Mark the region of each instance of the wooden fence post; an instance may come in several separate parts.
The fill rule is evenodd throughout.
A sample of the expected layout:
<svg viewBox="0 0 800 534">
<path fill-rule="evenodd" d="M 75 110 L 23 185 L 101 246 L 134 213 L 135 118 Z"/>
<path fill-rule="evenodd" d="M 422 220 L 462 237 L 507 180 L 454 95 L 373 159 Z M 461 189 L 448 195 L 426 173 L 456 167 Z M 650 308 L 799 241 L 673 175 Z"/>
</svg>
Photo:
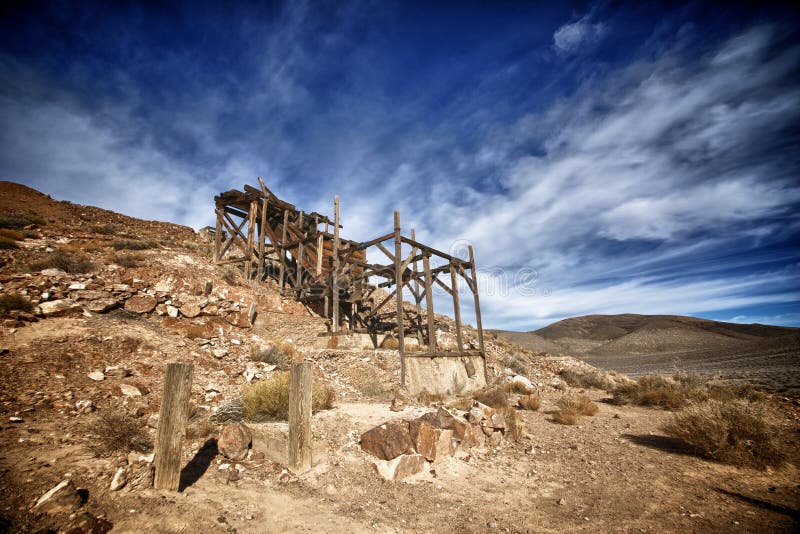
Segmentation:
<svg viewBox="0 0 800 534">
<path fill-rule="evenodd" d="M 313 370 L 310 362 L 301 362 L 292 364 L 291 383 L 289 397 L 289 469 L 298 474 L 304 473 L 310 470 L 312 466 L 311 424 L 312 408 L 312 384 Z"/>
<path fill-rule="evenodd" d="M 172 362 L 167 364 L 163 395 L 160 408 L 157 435 L 155 445 L 155 469 L 154 488 L 177 491 L 179 487 L 181 464 L 181 450 L 189 414 L 189 403 L 194 364 L 186 363 Z"/>
</svg>

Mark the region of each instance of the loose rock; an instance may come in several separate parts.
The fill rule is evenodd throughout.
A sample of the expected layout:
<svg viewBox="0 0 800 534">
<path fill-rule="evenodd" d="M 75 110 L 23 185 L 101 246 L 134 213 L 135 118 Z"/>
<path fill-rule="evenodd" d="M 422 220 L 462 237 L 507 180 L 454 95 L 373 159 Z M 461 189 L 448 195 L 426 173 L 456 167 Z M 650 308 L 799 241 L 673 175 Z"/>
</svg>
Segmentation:
<svg viewBox="0 0 800 534">
<path fill-rule="evenodd" d="M 246 458 L 252 442 L 252 434 L 250 430 L 244 423 L 239 422 L 225 425 L 221 430 L 217 445 L 220 453 L 231 460 L 240 461 Z"/>
</svg>

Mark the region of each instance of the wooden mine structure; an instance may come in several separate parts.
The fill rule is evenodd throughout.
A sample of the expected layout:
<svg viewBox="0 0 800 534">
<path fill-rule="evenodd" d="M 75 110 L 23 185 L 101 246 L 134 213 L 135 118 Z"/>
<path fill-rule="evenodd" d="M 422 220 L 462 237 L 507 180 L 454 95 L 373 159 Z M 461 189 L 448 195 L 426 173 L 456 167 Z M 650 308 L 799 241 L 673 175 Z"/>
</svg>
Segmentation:
<svg viewBox="0 0 800 534">
<path fill-rule="evenodd" d="M 354 333 L 368 334 L 374 346 L 378 347 L 378 335 L 396 335 L 401 362 L 401 385 L 405 386 L 405 357 L 482 356 L 486 371 L 483 333 L 473 248 L 468 246 L 469 259 L 457 258 L 416 241 L 413 228 L 409 237 L 401 235 L 400 214 L 395 210 L 393 231 L 366 242 L 356 242 L 340 238 L 339 197 L 334 198 L 334 218 L 298 210 L 296 206 L 280 199 L 258 178 L 260 189 L 245 184 L 244 191 L 230 190 L 215 197 L 216 224 L 214 253 L 216 264 L 242 264 L 246 279 L 263 281 L 270 277 L 276 280 L 283 295 L 291 295 L 328 320 L 328 332 L 319 334 L 335 336 Z M 445 349 L 437 346 L 432 289 L 436 283 L 453 299 L 456 346 Z M 459 297 L 459 278 L 473 295 L 479 346 L 465 349 Z M 367 259 L 367 250 L 377 250 L 390 261 L 386 264 L 370 263 Z M 407 351 L 405 339 L 409 335 L 416 335 L 420 350 Z M 413 306 L 403 306 L 403 290 L 410 292 L 414 300 Z M 242 254 L 234 256 L 234 247 Z M 389 293 L 385 296 L 378 287 Z"/>
</svg>

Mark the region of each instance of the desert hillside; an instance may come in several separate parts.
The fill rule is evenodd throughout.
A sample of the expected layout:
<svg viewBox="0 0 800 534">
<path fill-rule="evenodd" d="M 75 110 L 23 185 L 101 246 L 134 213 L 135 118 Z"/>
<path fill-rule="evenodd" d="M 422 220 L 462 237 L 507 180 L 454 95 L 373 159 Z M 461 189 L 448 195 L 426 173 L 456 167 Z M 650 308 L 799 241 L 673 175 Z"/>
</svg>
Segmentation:
<svg viewBox="0 0 800 534">
<path fill-rule="evenodd" d="M 734 380 L 745 380 L 778 391 L 800 393 L 800 329 L 756 324 L 735 324 L 681 316 L 623 314 L 619 315 L 592 315 L 566 319 L 532 332 L 494 331 L 498 336 L 530 349 L 573 355 L 595 366 L 636 376 L 656 372 L 688 372 Z"/>
<path fill-rule="evenodd" d="M 0 532 L 424 532 L 663 532 L 794 531 L 797 527 L 800 405 L 792 398 L 746 391 L 769 416 L 768 436 L 776 456 L 744 460 L 691 454 L 690 446 L 664 434 L 676 410 L 614 403 L 607 390 L 629 392 L 637 384 L 622 374 L 604 372 L 561 353 L 562 339 L 583 339 L 571 328 L 536 334 L 545 350 L 524 349 L 524 340 L 487 339 L 489 387 L 483 391 L 410 397 L 399 388 L 400 365 L 397 350 L 368 348 L 362 338 L 341 336 L 336 347 L 324 336 L 325 320 L 277 289 L 275 282 L 245 281 L 234 267 L 213 263 L 210 244 L 190 228 L 133 218 L 96 208 L 59 201 L 17 183 L 0 182 L 0 489 Z M 178 492 L 153 489 L 153 451 L 165 381 L 165 363 L 177 361 L 194 364 L 189 418 L 182 441 L 180 484 Z M 287 469 L 287 422 L 280 412 L 288 368 L 300 361 L 312 364 L 316 403 L 312 423 L 312 470 L 298 475 Z M 617 342 L 642 331 L 632 319 L 609 335 L 597 333 L 586 343 Z M 761 329 L 723 331 L 697 327 L 700 333 L 761 341 Z M 451 319 L 436 315 L 436 337 L 453 338 Z M 715 390 L 693 385 L 689 396 L 721 402 Z M 670 379 L 661 386 L 671 389 L 689 387 Z M 464 338 L 471 342 L 477 334 L 467 327 Z M 751 410 L 739 397 L 732 404 Z M 640 336 L 631 346 L 648 346 Z"/>
</svg>

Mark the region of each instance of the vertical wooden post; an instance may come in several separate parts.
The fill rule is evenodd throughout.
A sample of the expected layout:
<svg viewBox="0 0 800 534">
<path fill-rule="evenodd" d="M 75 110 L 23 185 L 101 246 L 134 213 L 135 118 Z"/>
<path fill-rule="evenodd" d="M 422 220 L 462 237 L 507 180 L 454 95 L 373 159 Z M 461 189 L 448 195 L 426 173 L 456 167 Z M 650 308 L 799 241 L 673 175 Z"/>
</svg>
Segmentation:
<svg viewBox="0 0 800 534">
<path fill-rule="evenodd" d="M 259 228 L 259 259 L 257 275 L 260 282 L 262 280 L 264 272 L 266 259 L 265 256 L 265 237 L 267 220 L 268 200 L 269 199 L 265 198 L 262 200 L 261 211 L 261 216 Z"/>
<path fill-rule="evenodd" d="M 159 489 L 165 489 L 175 491 L 179 489 L 181 462 L 181 450 L 189 414 L 189 403 L 193 371 L 193 365 L 189 363 L 172 362 L 167 364 L 163 395 L 160 408 L 157 435 L 155 445 L 155 471 L 154 488 Z"/>
<path fill-rule="evenodd" d="M 472 245 L 468 246 L 473 291 L 475 312 L 476 316 L 476 325 L 478 332 L 479 349 L 484 360 L 484 367 L 486 382 L 488 385 L 488 370 L 486 367 L 486 357 L 484 343 L 484 336 L 482 328 L 482 324 L 478 288 L 478 283 L 474 257 L 474 253 Z"/>
<path fill-rule="evenodd" d="M 309 471 L 312 466 L 311 424 L 312 408 L 312 381 L 313 373 L 312 364 L 308 362 L 301 362 L 292 364 L 291 381 L 289 396 L 289 468 L 295 473 L 299 474 Z"/>
<path fill-rule="evenodd" d="M 418 262 L 414 258 L 413 265 L 414 289 L 415 293 L 416 313 L 418 324 L 415 325 L 418 342 L 420 346 L 423 344 L 423 337 L 421 321 L 421 299 L 418 297 L 420 288 L 418 276 Z M 413 241 L 416 241 L 415 229 L 412 227 L 410 230 L 410 236 Z M 413 247 L 412 248 L 411 256 L 416 257 L 417 249 Z"/>
<path fill-rule="evenodd" d="M 432 287 L 433 282 L 430 265 L 430 255 L 426 253 L 423 257 L 423 267 L 425 274 L 425 283 L 428 335 L 428 348 L 430 355 L 436 352 L 437 347 L 435 331 L 435 322 L 433 302 Z"/>
<path fill-rule="evenodd" d="M 215 261 L 218 262 L 221 260 L 220 254 L 221 248 L 221 244 L 223 228 L 222 223 L 222 213 L 221 208 L 217 205 L 216 212 L 217 218 L 216 218 L 215 241 Z"/>
<path fill-rule="evenodd" d="M 339 272 L 340 268 L 339 257 L 339 195 L 334 196 L 334 231 L 333 254 L 332 292 L 332 325 L 334 334 L 338 333 L 339 327 L 339 316 L 340 312 L 339 305 Z"/>
<path fill-rule="evenodd" d="M 256 221 L 256 216 L 258 203 L 255 200 L 250 203 L 248 223 L 247 244 L 246 259 L 247 257 L 245 278 L 248 280 L 252 279 L 252 260 L 254 253 L 254 241 Z"/>
<path fill-rule="evenodd" d="M 305 243 L 301 242 L 298 246 L 297 269 L 296 276 L 295 289 L 299 290 L 301 286 L 302 280 L 302 265 L 305 247 Z"/>
<path fill-rule="evenodd" d="M 458 346 L 458 351 L 459 353 L 463 352 L 463 345 L 462 330 L 459 298 L 458 285 L 458 277 L 455 266 L 451 260 L 450 264 L 451 284 L 453 294 L 454 316 L 456 328 L 456 334 Z"/>
<path fill-rule="evenodd" d="M 286 240 L 289 214 L 288 210 L 284 209 L 283 218 L 282 236 L 279 249 L 279 257 L 280 261 L 279 272 L 279 285 L 281 294 L 283 294 L 285 282 L 285 251 L 284 247 Z"/>
<path fill-rule="evenodd" d="M 404 341 L 403 286 L 404 288 L 401 253 L 402 254 L 401 230 L 400 223 L 400 212 L 395 210 L 394 217 L 395 264 L 396 302 L 397 311 L 396 316 L 398 336 L 398 350 L 400 355 L 401 365 L 401 387 L 405 387 L 405 366 Z"/>
<path fill-rule="evenodd" d="M 322 274 L 322 263 L 324 252 L 324 237 L 322 233 L 319 233 L 317 237 L 316 254 L 316 273 L 318 277 Z"/>
</svg>

